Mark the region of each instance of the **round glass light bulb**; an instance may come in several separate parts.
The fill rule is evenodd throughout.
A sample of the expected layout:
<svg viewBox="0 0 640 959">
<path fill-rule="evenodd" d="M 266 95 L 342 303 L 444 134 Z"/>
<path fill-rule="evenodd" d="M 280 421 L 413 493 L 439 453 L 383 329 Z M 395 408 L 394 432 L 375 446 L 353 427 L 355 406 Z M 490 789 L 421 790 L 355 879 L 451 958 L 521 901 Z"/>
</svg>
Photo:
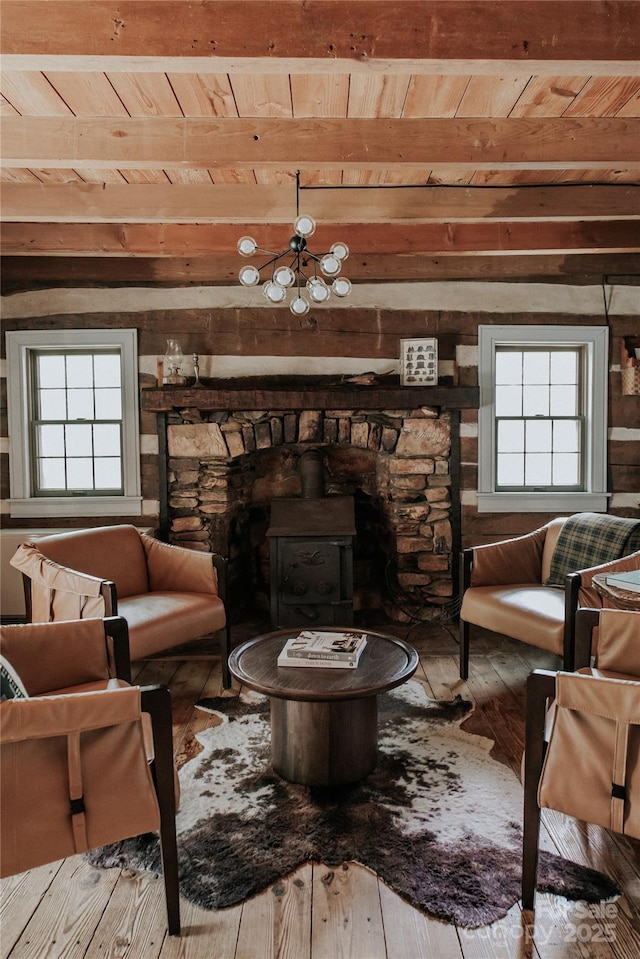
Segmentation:
<svg viewBox="0 0 640 959">
<path fill-rule="evenodd" d="M 330 253 L 332 254 L 340 260 L 345 260 L 349 255 L 349 248 L 345 243 L 339 242 L 338 243 L 334 243 L 330 249 Z"/>
<path fill-rule="evenodd" d="M 316 226 L 315 220 L 311 216 L 303 215 L 298 216 L 294 222 L 294 228 L 296 233 L 301 236 L 306 237 L 310 236 L 315 232 Z"/>
<path fill-rule="evenodd" d="M 330 253 L 323 256 L 320 262 L 320 270 L 327 276 L 333 277 L 340 273 L 341 267 L 341 261 L 333 254 Z"/>
<path fill-rule="evenodd" d="M 347 296 L 351 292 L 352 286 L 351 281 L 345 277 L 337 277 L 332 284 L 332 290 L 336 296 L 343 297 Z"/>
<path fill-rule="evenodd" d="M 306 287 L 310 297 L 315 303 L 322 303 L 327 301 L 330 296 L 330 291 L 325 282 L 320 277 L 312 277 L 307 282 Z"/>
<path fill-rule="evenodd" d="M 260 277 L 258 269 L 253 266 L 243 266 L 239 272 L 239 280 L 242 285 L 246 287 L 251 287 L 255 286 L 259 283 Z"/>
<path fill-rule="evenodd" d="M 304 316 L 309 312 L 310 306 L 308 302 L 305 298 L 298 294 L 292 301 L 290 305 L 290 311 L 297 316 Z"/>
<path fill-rule="evenodd" d="M 237 247 L 238 251 L 242 256 L 249 257 L 253 255 L 257 248 L 257 243 L 251 236 L 243 236 L 238 240 Z"/>
<path fill-rule="evenodd" d="M 266 299 L 275 304 L 283 302 L 286 296 L 286 290 L 271 280 L 268 280 L 263 286 L 263 293 Z"/>
<path fill-rule="evenodd" d="M 283 288 L 288 288 L 295 282 L 295 275 L 292 269 L 287 266 L 280 266 L 274 271 L 273 278 L 274 283 Z"/>
</svg>

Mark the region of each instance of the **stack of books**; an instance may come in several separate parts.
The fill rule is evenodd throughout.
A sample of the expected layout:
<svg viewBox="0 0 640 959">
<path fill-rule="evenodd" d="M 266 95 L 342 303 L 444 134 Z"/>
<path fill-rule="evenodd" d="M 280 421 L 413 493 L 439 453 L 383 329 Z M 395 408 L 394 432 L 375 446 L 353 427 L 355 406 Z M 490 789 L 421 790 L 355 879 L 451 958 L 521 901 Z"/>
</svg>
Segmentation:
<svg viewBox="0 0 640 959">
<path fill-rule="evenodd" d="M 608 575 L 606 579 L 607 585 L 622 589 L 636 592 L 640 592 L 640 569 L 638 570 L 632 570 L 628 572 L 619 572 Z"/>
<path fill-rule="evenodd" d="M 368 640 L 365 634 L 347 632 L 328 632 L 304 630 L 299 635 L 288 640 L 282 650 L 277 661 L 279 666 L 289 667 L 356 668 Z"/>
</svg>

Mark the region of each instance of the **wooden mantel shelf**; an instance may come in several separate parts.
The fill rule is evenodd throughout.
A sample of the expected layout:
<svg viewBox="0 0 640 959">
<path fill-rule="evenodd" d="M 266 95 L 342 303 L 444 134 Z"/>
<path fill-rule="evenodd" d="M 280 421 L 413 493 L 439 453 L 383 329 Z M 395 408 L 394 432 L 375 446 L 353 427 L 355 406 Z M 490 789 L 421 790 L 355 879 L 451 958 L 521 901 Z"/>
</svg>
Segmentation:
<svg viewBox="0 0 640 959">
<path fill-rule="evenodd" d="M 224 380 L 211 380 L 196 388 L 192 386 L 166 386 L 141 390 L 142 410 L 160 412 L 190 408 L 205 411 L 251 410 L 336 409 L 358 408 L 365 410 L 413 409 L 425 406 L 447 409 L 479 408 L 479 391 L 477 387 L 438 386 L 428 387 L 400 387 L 398 376 L 379 378 L 369 386 L 325 377 L 242 377 Z"/>
</svg>

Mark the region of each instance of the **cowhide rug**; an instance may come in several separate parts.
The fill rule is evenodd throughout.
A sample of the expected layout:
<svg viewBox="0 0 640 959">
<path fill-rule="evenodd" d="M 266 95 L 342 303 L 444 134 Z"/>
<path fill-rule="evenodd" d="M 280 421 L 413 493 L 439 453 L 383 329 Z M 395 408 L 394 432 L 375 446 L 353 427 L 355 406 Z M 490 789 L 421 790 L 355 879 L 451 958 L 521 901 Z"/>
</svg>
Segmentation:
<svg viewBox="0 0 640 959">
<path fill-rule="evenodd" d="M 379 762 L 374 772 L 360 784 L 331 790 L 299 786 L 282 781 L 270 767 L 268 700 L 255 694 L 204 700 L 197 704 L 220 715 L 221 723 L 197 735 L 204 750 L 180 770 L 181 802 L 178 820 L 181 890 L 186 898 L 207 908 L 229 907 L 263 890 L 309 860 L 332 866 L 354 860 L 370 868 L 409 903 L 437 918 L 472 928 L 503 917 L 520 896 L 522 787 L 511 769 L 489 757 L 492 741 L 459 729 L 471 706 L 458 698 L 451 703 L 430 701 L 423 687 L 413 680 L 380 698 Z M 615 896 L 620 890 L 602 874 L 543 852 L 539 872 L 539 889 L 592 902 Z M 150 835 L 110 846 L 89 855 L 95 864 L 160 871 L 157 837 Z"/>
</svg>

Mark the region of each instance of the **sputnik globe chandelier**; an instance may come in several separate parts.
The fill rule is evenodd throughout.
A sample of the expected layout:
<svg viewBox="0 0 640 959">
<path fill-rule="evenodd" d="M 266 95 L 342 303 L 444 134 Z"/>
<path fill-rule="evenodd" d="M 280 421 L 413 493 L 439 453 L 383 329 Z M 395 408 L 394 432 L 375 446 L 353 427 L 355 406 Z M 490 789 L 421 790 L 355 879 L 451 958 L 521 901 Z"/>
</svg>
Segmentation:
<svg viewBox="0 0 640 959">
<path fill-rule="evenodd" d="M 239 282 L 246 287 L 254 287 L 263 280 L 262 290 L 266 299 L 275 306 L 286 301 L 289 289 L 293 294 L 289 306 L 294 316 L 304 316 L 310 311 L 311 303 L 320 304 L 327 302 L 332 294 L 339 297 L 346 297 L 351 291 L 351 282 L 341 274 L 343 261 L 347 259 L 350 250 L 344 242 L 335 242 L 327 253 L 315 254 L 307 248 L 307 238 L 314 234 L 316 227 L 315 219 L 308 215 L 299 213 L 299 172 L 296 176 L 296 218 L 293 225 L 294 235 L 290 238 L 288 247 L 279 253 L 261 248 L 251 236 L 243 236 L 238 240 L 237 249 L 241 256 L 249 257 L 258 252 L 272 257 L 259 266 L 245 265 L 239 270 Z M 267 280 L 263 279 L 262 271 L 271 268 Z"/>
</svg>

